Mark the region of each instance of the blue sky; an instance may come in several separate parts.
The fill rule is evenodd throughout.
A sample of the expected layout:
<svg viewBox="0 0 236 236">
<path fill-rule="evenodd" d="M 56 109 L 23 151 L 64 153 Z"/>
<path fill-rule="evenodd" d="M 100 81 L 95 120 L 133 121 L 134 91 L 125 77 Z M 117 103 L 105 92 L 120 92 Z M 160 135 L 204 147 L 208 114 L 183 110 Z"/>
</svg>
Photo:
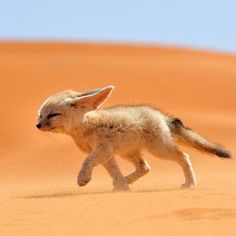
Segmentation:
<svg viewBox="0 0 236 236">
<path fill-rule="evenodd" d="M 115 1 L 109 0 L 24 0 L 2 0 L 0 4 L 0 40 L 56 40 L 104 42 L 141 43 L 162 44 L 166 45 L 183 46 L 232 52 L 236 53 L 236 0 L 230 0 L 145 0 L 141 1 L 137 0 L 119 0 Z"/>
</svg>

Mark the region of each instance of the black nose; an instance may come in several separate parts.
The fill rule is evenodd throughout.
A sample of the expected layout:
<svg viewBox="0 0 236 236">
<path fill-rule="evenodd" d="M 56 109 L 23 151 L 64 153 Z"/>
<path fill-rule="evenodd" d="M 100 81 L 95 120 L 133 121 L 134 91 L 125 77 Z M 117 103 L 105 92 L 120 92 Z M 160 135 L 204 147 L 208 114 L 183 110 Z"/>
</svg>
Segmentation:
<svg viewBox="0 0 236 236">
<path fill-rule="evenodd" d="M 40 123 L 35 126 L 39 129 L 41 128 L 41 124 Z"/>
</svg>

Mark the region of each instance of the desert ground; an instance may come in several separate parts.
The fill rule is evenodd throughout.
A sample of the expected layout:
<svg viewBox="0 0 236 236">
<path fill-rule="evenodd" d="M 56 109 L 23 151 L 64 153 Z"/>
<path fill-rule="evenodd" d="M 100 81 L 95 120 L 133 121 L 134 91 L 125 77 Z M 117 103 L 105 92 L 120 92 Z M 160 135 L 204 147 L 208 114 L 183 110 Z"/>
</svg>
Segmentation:
<svg viewBox="0 0 236 236">
<path fill-rule="evenodd" d="M 223 144 L 235 157 L 236 149 L 236 55 L 187 49 L 162 47 L 73 43 L 13 43 L 1 42 L 0 47 L 0 65 L 1 97 L 0 101 L 1 113 L 0 140 L 0 236 L 83 235 L 215 235 L 236 235 L 236 162 L 234 158 L 227 160 L 204 154 L 185 147 L 180 147 L 190 155 L 197 176 L 198 186 L 193 190 L 179 190 L 184 180 L 182 170 L 174 163 L 157 159 L 147 153 L 143 154 L 153 170 L 131 186 L 131 192 L 112 193 L 112 180 L 101 166 L 95 169 L 92 180 L 87 186 L 79 188 L 76 183 L 76 178 L 85 155 L 77 149 L 71 138 L 63 135 L 41 132 L 35 128 L 38 110 L 42 102 L 50 95 L 61 90 L 70 89 L 81 91 L 115 84 L 116 88 L 104 107 L 117 104 L 134 104 L 145 103 L 153 105 L 179 118 L 188 126 L 214 141 Z M 134 169 L 128 162 L 116 157 L 125 175 Z"/>
</svg>

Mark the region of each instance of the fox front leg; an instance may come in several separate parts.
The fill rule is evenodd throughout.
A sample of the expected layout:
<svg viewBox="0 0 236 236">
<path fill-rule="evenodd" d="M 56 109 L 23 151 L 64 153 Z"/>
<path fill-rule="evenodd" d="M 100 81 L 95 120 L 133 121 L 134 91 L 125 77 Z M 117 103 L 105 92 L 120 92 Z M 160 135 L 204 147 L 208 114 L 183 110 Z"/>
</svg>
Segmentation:
<svg viewBox="0 0 236 236">
<path fill-rule="evenodd" d="M 129 189 L 128 182 L 121 172 L 119 167 L 114 157 L 113 157 L 103 164 L 103 165 L 111 177 L 112 177 L 113 181 L 113 187 L 114 185 L 113 191 L 129 191 Z"/>
<path fill-rule="evenodd" d="M 95 166 L 102 164 L 108 161 L 112 158 L 112 149 L 109 144 L 99 144 L 93 151 L 85 160 L 82 165 L 82 167 L 79 173 L 77 180 L 77 182 L 79 186 L 83 186 L 87 184 L 91 179 L 92 171 Z"/>
</svg>

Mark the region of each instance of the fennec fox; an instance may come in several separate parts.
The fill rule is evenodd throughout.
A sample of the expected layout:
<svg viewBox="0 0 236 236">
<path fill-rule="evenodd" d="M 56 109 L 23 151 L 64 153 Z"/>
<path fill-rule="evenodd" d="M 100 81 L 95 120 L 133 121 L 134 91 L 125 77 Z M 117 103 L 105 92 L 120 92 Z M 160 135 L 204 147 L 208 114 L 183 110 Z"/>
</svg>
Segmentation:
<svg viewBox="0 0 236 236">
<path fill-rule="evenodd" d="M 164 159 L 174 161 L 179 164 L 183 171 L 185 178 L 185 183 L 181 186 L 191 188 L 196 187 L 196 178 L 188 155 L 179 150 L 175 143 L 176 142 L 184 143 L 204 152 L 211 153 L 223 158 L 230 158 L 230 153 L 226 151 L 219 145 L 209 141 L 187 127 L 178 119 L 165 114 L 154 108 L 146 105 L 124 106 L 116 106 L 103 109 L 98 109 L 109 96 L 114 88 L 113 86 L 108 86 L 103 88 L 87 91 L 82 93 L 71 90 L 63 91 L 52 96 L 47 99 L 40 108 L 37 128 L 43 131 L 48 131 L 58 133 L 63 133 L 71 136 L 79 148 L 88 155 L 82 165 L 77 181 L 79 186 L 84 186 L 90 181 L 93 168 L 98 165 L 102 164 L 113 179 L 114 190 L 128 190 L 130 184 L 149 172 L 150 168 L 146 161 L 142 157 L 141 153 L 144 148 L 155 156 Z M 121 172 L 114 157 L 116 153 L 134 165 L 135 171 L 124 177 Z"/>
</svg>

